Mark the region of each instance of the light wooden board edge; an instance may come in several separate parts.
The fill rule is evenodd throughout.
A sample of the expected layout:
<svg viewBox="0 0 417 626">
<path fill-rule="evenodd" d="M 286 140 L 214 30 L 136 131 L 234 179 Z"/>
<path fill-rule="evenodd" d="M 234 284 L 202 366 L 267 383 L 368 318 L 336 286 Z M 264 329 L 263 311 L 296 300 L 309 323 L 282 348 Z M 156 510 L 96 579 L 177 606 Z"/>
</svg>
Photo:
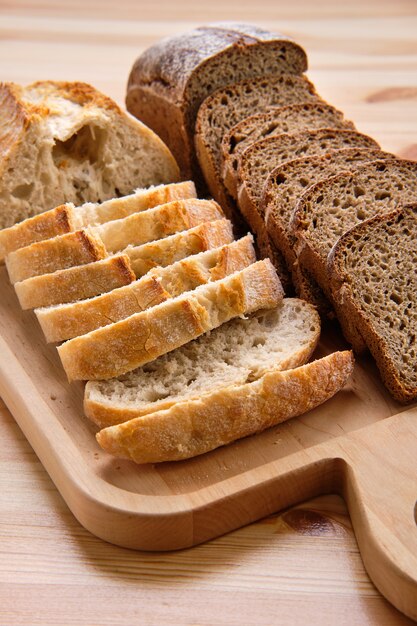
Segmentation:
<svg viewBox="0 0 417 626">
<path fill-rule="evenodd" d="M 242 474 L 187 495 L 157 496 L 125 494 L 121 488 L 107 484 L 86 470 L 76 446 L 57 424 L 52 411 L 39 395 L 29 376 L 5 341 L 0 336 L 0 394 L 73 513 L 85 528 L 102 539 L 124 547 L 146 550 L 173 550 L 196 545 L 306 499 L 328 493 L 339 493 L 346 499 L 363 559 L 370 576 L 380 591 L 400 610 L 413 619 L 417 619 L 417 532 L 413 511 L 415 504 L 415 460 L 417 456 L 417 409 L 412 409 L 367 427 L 249 471 L 250 477 Z M 372 449 L 377 441 L 379 445 L 377 456 Z"/>
</svg>

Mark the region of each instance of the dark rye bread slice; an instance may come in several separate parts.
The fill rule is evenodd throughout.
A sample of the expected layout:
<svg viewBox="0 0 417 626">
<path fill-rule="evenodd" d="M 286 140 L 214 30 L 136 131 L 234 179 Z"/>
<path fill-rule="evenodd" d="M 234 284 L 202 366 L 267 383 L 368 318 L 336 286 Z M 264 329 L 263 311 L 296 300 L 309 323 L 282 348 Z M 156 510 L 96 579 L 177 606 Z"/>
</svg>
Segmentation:
<svg viewBox="0 0 417 626">
<path fill-rule="evenodd" d="M 358 166 L 353 173 L 343 172 L 311 186 L 300 199 L 292 218 L 290 226 L 297 239 L 297 253 L 300 260 L 313 274 L 324 290 L 328 291 L 327 272 L 327 257 L 332 247 L 341 236 L 360 222 L 377 214 L 389 212 L 399 204 L 410 203 L 417 199 L 417 162 L 398 159 L 391 159 L 383 161 L 378 160 Z"/>
<path fill-rule="evenodd" d="M 355 130 L 354 124 L 350 121 L 344 119 L 343 113 L 339 111 L 330 105 L 318 102 L 305 102 L 307 103 L 296 104 L 280 107 L 276 107 L 268 111 L 251 116 L 241 121 L 225 134 L 222 141 L 222 174 L 225 185 L 232 197 L 237 198 L 237 173 L 239 161 L 242 154 L 249 146 L 260 140 L 284 133 L 292 133 L 307 129 L 327 128 Z"/>
<path fill-rule="evenodd" d="M 313 85 L 305 77 L 286 74 L 242 81 L 218 90 L 204 100 L 198 112 L 196 126 L 195 142 L 199 163 L 210 191 L 213 196 L 219 203 L 228 216 L 233 216 L 234 203 L 224 186 L 221 175 L 221 142 L 225 133 L 243 119 L 257 111 L 263 111 L 272 106 L 278 106 L 309 101 L 320 101 L 320 97 L 316 93 Z"/>
<path fill-rule="evenodd" d="M 374 161 L 357 167 L 354 173 L 341 173 L 311 186 L 299 200 L 290 225 L 297 239 L 296 250 L 298 262 L 310 272 L 330 300 L 333 300 L 328 281 L 327 266 L 327 258 L 330 251 L 339 238 L 360 222 L 373 216 L 389 212 L 398 205 L 412 202 L 417 199 L 417 162 L 395 159 Z M 345 334 L 355 349 L 358 333 L 355 324 L 345 324 Z"/>
<path fill-rule="evenodd" d="M 231 83 L 255 77 L 262 77 L 282 72 L 300 74 L 307 70 L 307 58 L 303 49 L 296 43 L 284 35 L 267 31 L 256 26 L 229 22 L 209 24 L 176 36 L 164 39 L 146 50 L 136 61 L 129 76 L 126 100 L 127 109 L 157 133 L 171 149 L 180 167 L 182 177 L 198 179 L 198 166 L 195 156 L 193 136 L 195 120 L 199 106 L 205 98 L 217 89 Z"/>
<path fill-rule="evenodd" d="M 326 314 L 329 308 L 327 300 L 319 287 L 312 278 L 298 265 L 295 250 L 295 238 L 290 229 L 290 222 L 298 200 L 308 187 L 319 181 L 343 171 L 350 171 L 364 162 L 380 159 L 393 158 L 391 154 L 375 149 L 351 148 L 332 151 L 320 156 L 312 156 L 288 161 L 273 170 L 268 177 L 263 189 L 261 204 L 264 216 L 267 231 L 275 245 L 284 257 L 288 269 L 291 273 L 293 283 L 297 294 L 301 297 L 316 305 L 321 313 Z"/>
<path fill-rule="evenodd" d="M 342 328 L 345 317 L 351 318 L 359 329 L 375 359 L 385 385 L 393 396 L 402 403 L 417 399 L 417 306 L 417 203 L 369 219 L 356 226 L 340 238 L 330 253 L 328 260 L 329 279 L 336 307 L 341 313 Z"/>
<path fill-rule="evenodd" d="M 255 233 L 265 228 L 262 198 L 264 185 L 271 171 L 284 162 L 305 156 L 325 154 L 331 150 L 341 149 L 351 147 L 360 147 L 366 149 L 378 149 L 379 147 L 376 141 L 365 135 L 349 130 L 319 129 L 315 130 L 304 130 L 296 133 L 279 135 L 261 140 L 247 148 L 241 156 L 238 172 L 238 203 L 241 211 Z"/>
</svg>

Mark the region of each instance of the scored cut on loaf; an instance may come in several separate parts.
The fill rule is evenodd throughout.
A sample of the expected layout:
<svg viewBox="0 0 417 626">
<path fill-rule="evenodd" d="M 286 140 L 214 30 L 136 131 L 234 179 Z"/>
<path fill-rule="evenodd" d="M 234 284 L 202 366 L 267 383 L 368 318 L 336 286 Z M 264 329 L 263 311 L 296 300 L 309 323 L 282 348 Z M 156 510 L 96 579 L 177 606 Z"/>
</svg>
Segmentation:
<svg viewBox="0 0 417 626">
<path fill-rule="evenodd" d="M 337 352 L 297 368 L 284 371 L 271 370 L 255 381 L 241 385 L 233 385 L 218 389 L 200 398 L 177 403 L 166 410 L 148 414 L 120 424 L 103 429 L 96 436 L 99 445 L 105 450 L 118 457 L 130 459 L 138 463 L 150 463 L 186 459 L 209 451 L 246 436 L 252 435 L 309 411 L 329 399 L 345 386 L 353 369 L 353 358 L 350 351 Z"/>
<path fill-rule="evenodd" d="M 128 246 L 124 251 L 129 257 L 132 268 L 137 278 L 142 276 L 152 269 L 159 266 L 165 267 L 187 257 L 203 251 L 218 247 L 233 241 L 233 231 L 231 222 L 225 218 L 201 224 L 185 231 L 180 232 L 162 239 L 139 246 Z"/>
<path fill-rule="evenodd" d="M 378 149 L 379 147 L 376 141 L 367 136 L 355 131 L 326 129 L 321 128 L 314 130 L 303 130 L 295 133 L 278 135 L 258 141 L 246 149 L 241 156 L 237 173 L 238 199 L 239 208 L 250 225 L 255 232 L 261 232 L 265 228 L 262 196 L 265 183 L 271 171 L 284 162 L 305 156 L 324 154 L 332 150 L 351 147 L 359 147 L 371 149 Z"/>
<path fill-rule="evenodd" d="M 169 300 L 140 313 L 131 316 L 126 319 L 65 342 L 57 349 L 69 380 L 94 380 L 110 378 L 121 375 L 155 359 L 159 356 L 174 349 L 231 319 L 240 315 L 245 315 L 260 309 L 273 308 L 283 299 L 283 292 L 275 271 L 269 259 L 254 263 L 246 268 L 223 279 L 203 285 L 190 292 Z"/>
<path fill-rule="evenodd" d="M 25 280 L 31 277 L 51 273 L 58 270 L 89 263 L 103 259 L 108 256 L 106 249 L 102 241 L 91 229 L 87 228 L 57 236 L 53 238 L 40 241 L 19 249 L 9 254 L 5 260 L 11 284 Z"/>
<path fill-rule="evenodd" d="M 327 277 L 327 257 L 332 247 L 343 234 L 365 219 L 380 213 L 388 212 L 400 203 L 411 202 L 417 197 L 417 162 L 395 159 L 389 159 L 384 161 L 374 161 L 358 166 L 353 173 L 341 173 L 317 183 L 308 189 L 299 201 L 290 225 L 297 239 L 297 255 L 300 261 L 311 273 L 329 298 L 331 298 Z"/>
<path fill-rule="evenodd" d="M 309 187 L 317 182 L 342 171 L 351 171 L 359 164 L 378 159 L 393 158 L 389 153 L 385 153 L 380 150 L 366 149 L 360 147 L 333 150 L 323 155 L 316 155 L 288 161 L 280 165 L 269 174 L 264 186 L 260 203 L 264 217 L 267 231 L 275 245 L 280 251 L 284 258 L 298 296 L 303 298 L 316 305 L 321 314 L 325 315 L 329 313 L 329 304 L 322 291 L 314 280 L 297 262 L 295 251 L 295 240 L 290 228 L 290 222 L 298 200 Z"/>
<path fill-rule="evenodd" d="M 35 276 L 13 284 L 22 309 L 32 309 L 66 303 L 93 297 L 128 284 L 134 281 L 136 277 L 131 267 L 129 258 L 125 253 L 108 257 L 102 260 L 72 267 L 47 274 Z"/>
<path fill-rule="evenodd" d="M 218 280 L 255 262 L 256 258 L 252 236 L 249 235 L 236 242 L 192 256 L 165 268 L 156 268 L 140 279 L 127 285 L 90 299 L 59 306 L 37 309 L 35 312 L 47 342 L 58 342 L 84 334 L 122 319 L 156 305 L 168 299 L 192 290 L 201 285 L 214 280 Z"/>
<path fill-rule="evenodd" d="M 0 228 L 8 227 L 24 219 L 67 202 L 72 202 L 78 205 L 88 201 L 96 202 L 131 193 L 135 188 L 176 181 L 179 177 L 178 167 L 170 151 L 154 132 L 123 111 L 109 98 L 86 83 L 43 81 L 24 87 L 11 83 L 0 83 L 0 139 L 1 145 L 0 176 Z"/>
<path fill-rule="evenodd" d="M 93 227 L 93 231 L 103 242 L 108 251 L 115 252 L 122 250 L 129 245 L 140 245 L 152 241 L 158 240 L 180 231 L 186 230 L 204 222 L 216 220 L 224 217 L 222 210 L 218 204 L 212 200 L 189 199 L 175 201 L 117 220 L 107 222 L 99 226 Z"/>
<path fill-rule="evenodd" d="M 198 112 L 195 131 L 195 145 L 200 166 L 209 189 L 212 195 L 219 203 L 225 212 L 233 215 L 234 203 L 223 184 L 221 172 L 221 142 L 225 133 L 243 119 L 257 111 L 265 110 L 272 106 L 279 106 L 309 101 L 321 101 L 312 84 L 303 76 L 281 74 L 281 75 L 242 81 L 218 90 L 204 100 Z"/>
<path fill-rule="evenodd" d="M 417 204 L 405 207 L 400 207 L 389 213 L 375 216 L 357 225 L 339 239 L 329 255 L 328 262 L 329 280 L 336 308 L 344 313 L 340 318 L 343 329 L 346 317 L 352 318 L 359 329 L 375 359 L 385 385 L 393 396 L 402 403 L 417 399 L 416 339 L 417 335 L 417 310 L 415 305 L 417 289 Z"/>
<path fill-rule="evenodd" d="M 162 185 L 145 189 L 137 189 L 134 194 L 109 200 L 102 203 L 87 203 L 76 208 L 71 202 L 26 219 L 8 228 L 0 230 L 0 263 L 11 252 L 41 240 L 47 239 L 91 225 L 101 224 L 105 222 L 125 217 L 133 213 L 148 209 L 178 199 L 196 198 L 196 192 L 194 183 L 190 181 Z"/>
<path fill-rule="evenodd" d="M 299 366 L 308 360 L 316 347 L 320 334 L 320 321 L 314 308 L 303 300 L 285 298 L 275 309 L 255 313 L 249 317 L 233 319 L 220 327 L 169 353 L 161 356 L 154 361 L 119 378 L 106 381 L 89 381 L 85 387 L 84 409 L 87 416 L 101 428 L 126 421 L 142 415 L 166 409 L 176 403 L 194 399 L 210 393 L 219 388 L 231 385 L 239 385 L 259 379 L 269 369 L 287 369 Z"/>
<path fill-rule="evenodd" d="M 182 177 L 199 180 L 200 176 L 195 155 L 193 139 L 195 120 L 199 106 L 205 98 L 218 88 L 237 81 L 282 72 L 300 74 L 307 69 L 307 59 L 304 50 L 291 39 L 279 33 L 273 33 L 252 25 L 228 22 L 210 24 L 161 41 L 149 48 L 136 60 L 129 77 L 126 100 L 128 110 L 155 131 L 169 146 L 180 165 Z"/>
<path fill-rule="evenodd" d="M 244 119 L 236 125 L 223 136 L 221 149 L 222 157 L 222 176 L 226 187 L 231 196 L 237 199 L 237 174 L 240 157 L 246 148 L 260 140 L 284 133 L 292 133 L 307 129 L 326 128 L 355 130 L 354 124 L 344 118 L 343 114 L 332 106 L 321 102 L 307 102 L 303 103 L 273 108 L 265 112 L 256 114 Z"/>
</svg>

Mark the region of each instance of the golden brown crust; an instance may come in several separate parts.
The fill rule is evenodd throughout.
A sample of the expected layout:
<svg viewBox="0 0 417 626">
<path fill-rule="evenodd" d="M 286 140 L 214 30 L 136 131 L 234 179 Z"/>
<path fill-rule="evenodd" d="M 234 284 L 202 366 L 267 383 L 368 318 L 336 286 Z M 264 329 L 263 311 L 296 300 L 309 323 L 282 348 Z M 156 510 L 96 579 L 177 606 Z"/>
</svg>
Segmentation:
<svg viewBox="0 0 417 626">
<path fill-rule="evenodd" d="M 83 229 L 49 239 L 44 240 L 19 249 L 6 256 L 6 264 L 10 280 L 13 284 L 34 276 L 51 273 L 57 270 L 93 262 L 104 258 L 108 255 L 105 247 L 100 239 L 87 229 Z"/>
<path fill-rule="evenodd" d="M 102 240 L 108 251 L 116 252 L 125 248 L 129 245 L 140 245 L 161 239 L 177 232 L 184 231 L 204 222 L 218 220 L 224 216 L 220 206 L 213 200 L 188 199 L 173 201 L 138 213 L 94 227 L 94 231 Z"/>
<path fill-rule="evenodd" d="M 206 250 L 212 249 L 233 241 L 233 235 L 231 223 L 226 218 L 205 223 L 190 229 L 150 243 L 135 247 L 128 247 L 125 251 L 131 261 L 132 267 L 137 277 L 142 276 L 155 267 L 170 265 L 179 260 Z"/>
<path fill-rule="evenodd" d="M 125 255 L 118 255 L 101 260 L 57 271 L 53 273 L 35 276 L 21 282 L 15 283 L 15 289 L 22 309 L 27 309 L 57 305 L 93 297 L 131 283 L 135 280 L 135 275 L 130 265 L 129 257 Z"/>
<path fill-rule="evenodd" d="M 62 306 L 35 310 L 36 314 L 47 341 L 56 342 L 74 338 L 123 319 L 197 287 L 210 281 L 220 279 L 251 264 L 256 261 L 251 237 L 249 236 L 243 240 L 220 249 L 193 256 L 166 268 L 160 268 L 152 271 L 137 281 L 126 280 L 126 286 L 110 291 L 92 299 L 75 302 Z M 122 264 L 127 257 L 121 257 L 117 260 Z M 211 262 L 205 260 L 208 254 Z M 134 272 L 128 272 L 129 279 Z"/>
<path fill-rule="evenodd" d="M 204 285 L 191 292 L 121 321 L 68 341 L 57 349 L 69 380 L 95 380 L 115 377 L 134 369 L 218 326 L 232 318 L 262 308 L 272 308 L 282 300 L 283 294 L 275 272 L 269 261 L 265 260 L 257 263 L 220 281 Z"/>
<path fill-rule="evenodd" d="M 54 237 L 74 230 L 74 216 L 73 205 L 65 204 L 46 212 L 27 219 L 15 225 L 0 231 L 0 262 L 10 253 L 20 248 L 25 247 L 33 243 Z"/>
<path fill-rule="evenodd" d="M 198 399 L 178 403 L 167 410 L 149 414 L 100 431 L 96 437 L 102 448 L 116 456 L 133 460 L 138 463 L 150 463 L 186 459 L 209 451 L 243 437 L 254 434 L 310 410 L 330 398 L 345 385 L 353 369 L 353 359 L 351 351 L 338 352 L 298 368 L 281 372 L 272 370 L 255 382 L 219 389 Z"/>
</svg>

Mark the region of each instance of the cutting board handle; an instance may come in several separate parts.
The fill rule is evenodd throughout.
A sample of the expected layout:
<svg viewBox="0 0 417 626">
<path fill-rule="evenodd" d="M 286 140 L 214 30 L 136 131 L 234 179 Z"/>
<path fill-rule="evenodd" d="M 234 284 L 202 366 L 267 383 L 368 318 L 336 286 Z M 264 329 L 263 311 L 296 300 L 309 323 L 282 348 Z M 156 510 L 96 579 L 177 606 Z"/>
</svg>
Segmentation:
<svg viewBox="0 0 417 626">
<path fill-rule="evenodd" d="M 417 534 L 416 511 L 417 487 L 417 413 L 415 409 L 397 415 L 350 434 L 341 447 L 341 460 L 344 470 L 340 472 L 341 480 L 340 490 L 347 503 L 364 564 L 372 580 L 381 593 L 401 611 L 417 621 Z"/>
</svg>

